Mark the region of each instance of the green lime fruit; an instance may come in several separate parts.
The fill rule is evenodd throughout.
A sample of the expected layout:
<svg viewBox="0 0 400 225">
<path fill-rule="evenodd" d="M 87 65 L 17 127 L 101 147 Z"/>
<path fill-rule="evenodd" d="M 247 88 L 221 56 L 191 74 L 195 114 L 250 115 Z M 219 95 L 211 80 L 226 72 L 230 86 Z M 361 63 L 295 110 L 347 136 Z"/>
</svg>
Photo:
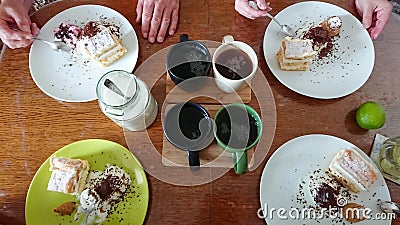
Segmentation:
<svg viewBox="0 0 400 225">
<path fill-rule="evenodd" d="M 377 103 L 372 101 L 368 101 L 360 105 L 356 113 L 356 120 L 358 124 L 360 127 L 368 130 L 381 128 L 385 123 L 386 119 L 386 114 L 383 108 Z"/>
</svg>

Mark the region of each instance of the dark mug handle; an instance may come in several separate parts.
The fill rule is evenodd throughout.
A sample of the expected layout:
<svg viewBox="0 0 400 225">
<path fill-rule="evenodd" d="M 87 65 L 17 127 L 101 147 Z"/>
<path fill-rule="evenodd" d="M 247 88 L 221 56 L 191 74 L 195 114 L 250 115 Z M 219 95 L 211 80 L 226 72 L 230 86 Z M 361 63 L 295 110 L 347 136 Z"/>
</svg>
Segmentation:
<svg viewBox="0 0 400 225">
<path fill-rule="evenodd" d="M 182 34 L 181 36 L 180 34 L 179 41 L 179 42 L 183 42 L 191 40 L 189 39 L 189 35 L 187 34 Z"/>
<path fill-rule="evenodd" d="M 199 152 L 197 151 L 190 151 L 189 149 L 188 154 L 188 159 L 191 172 L 192 171 L 196 171 L 200 169 L 200 167 Z"/>
</svg>

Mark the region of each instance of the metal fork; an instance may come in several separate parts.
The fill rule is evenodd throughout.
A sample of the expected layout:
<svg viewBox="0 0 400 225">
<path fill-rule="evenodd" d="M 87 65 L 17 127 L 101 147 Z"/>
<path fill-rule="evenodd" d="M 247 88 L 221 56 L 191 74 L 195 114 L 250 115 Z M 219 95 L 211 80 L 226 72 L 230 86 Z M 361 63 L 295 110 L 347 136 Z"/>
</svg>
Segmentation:
<svg viewBox="0 0 400 225">
<path fill-rule="evenodd" d="M 34 37 L 33 40 L 38 41 L 44 42 L 45 43 L 50 46 L 53 50 L 59 51 L 59 50 L 63 51 L 68 52 L 72 49 L 71 48 L 67 46 L 64 42 L 60 41 L 55 41 L 53 42 L 47 41 L 37 37 Z"/>
</svg>

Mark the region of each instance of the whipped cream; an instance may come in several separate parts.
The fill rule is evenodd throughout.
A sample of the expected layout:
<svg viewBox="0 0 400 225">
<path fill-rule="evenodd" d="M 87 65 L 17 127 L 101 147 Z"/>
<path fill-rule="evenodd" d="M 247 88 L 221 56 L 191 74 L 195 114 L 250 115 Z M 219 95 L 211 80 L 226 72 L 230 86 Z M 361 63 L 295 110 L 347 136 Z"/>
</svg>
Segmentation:
<svg viewBox="0 0 400 225">
<path fill-rule="evenodd" d="M 107 165 L 106 171 L 92 171 L 89 175 L 86 187 L 78 197 L 79 205 L 75 216 L 75 220 L 78 220 L 83 213 L 87 217 L 86 222 L 88 224 L 101 223 L 110 215 L 117 204 L 122 201 L 129 191 L 132 182 L 129 174 L 127 173 L 121 168 L 117 166 L 111 166 Z"/>
<path fill-rule="evenodd" d="M 341 28 L 342 24 L 342 23 L 341 19 L 337 16 L 333 16 L 328 18 L 327 23 L 330 29 L 335 30 L 337 30 Z"/>
</svg>

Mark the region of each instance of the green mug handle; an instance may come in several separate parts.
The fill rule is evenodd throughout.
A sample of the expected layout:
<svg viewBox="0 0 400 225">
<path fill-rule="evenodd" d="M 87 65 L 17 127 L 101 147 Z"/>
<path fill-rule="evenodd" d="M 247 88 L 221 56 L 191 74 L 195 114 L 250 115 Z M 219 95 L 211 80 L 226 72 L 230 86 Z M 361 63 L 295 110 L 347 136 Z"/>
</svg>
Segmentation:
<svg viewBox="0 0 400 225">
<path fill-rule="evenodd" d="M 234 169 L 236 174 L 241 174 L 245 173 L 248 169 L 248 164 L 247 151 L 241 151 L 237 152 L 233 152 L 232 154 L 232 157 L 234 165 Z"/>
</svg>

